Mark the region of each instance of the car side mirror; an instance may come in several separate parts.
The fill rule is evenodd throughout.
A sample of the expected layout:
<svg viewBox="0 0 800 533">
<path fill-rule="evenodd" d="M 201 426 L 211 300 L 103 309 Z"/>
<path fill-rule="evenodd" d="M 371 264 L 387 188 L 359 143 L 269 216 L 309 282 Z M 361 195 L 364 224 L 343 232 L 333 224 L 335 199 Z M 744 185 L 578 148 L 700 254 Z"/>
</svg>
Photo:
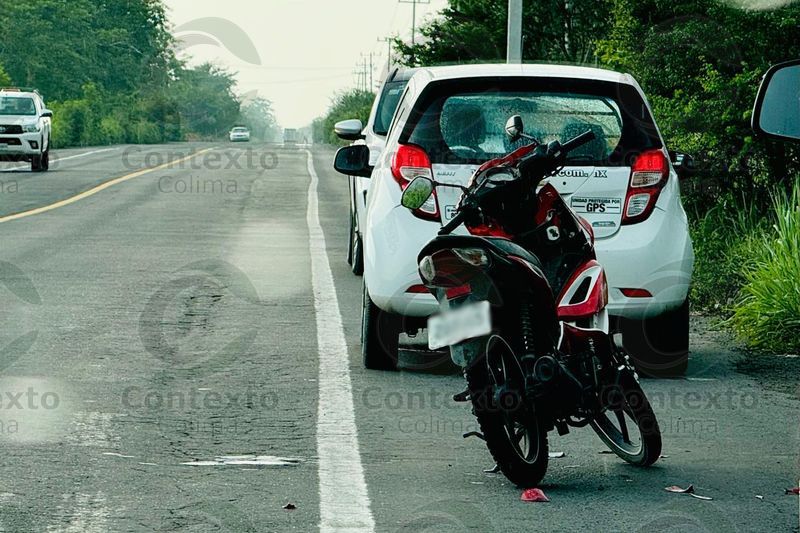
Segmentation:
<svg viewBox="0 0 800 533">
<path fill-rule="evenodd" d="M 341 121 L 335 124 L 334 129 L 335 134 L 342 140 L 353 141 L 362 140 L 367 137 L 362 132 L 364 128 L 363 123 L 357 119 L 351 119 L 349 120 Z"/>
<path fill-rule="evenodd" d="M 334 164 L 335 170 L 345 175 L 363 177 L 367 178 L 371 177 L 373 167 L 369 164 L 370 158 L 370 149 L 365 145 L 354 145 L 339 149 L 335 155 Z"/>
<path fill-rule="evenodd" d="M 674 168 L 680 180 L 683 180 L 691 177 L 696 172 L 696 168 L 694 158 L 690 155 L 678 152 L 670 151 L 669 154 Z"/>
<path fill-rule="evenodd" d="M 523 136 L 524 132 L 524 124 L 522 119 L 520 115 L 515 115 L 510 117 L 506 124 L 505 129 L 507 135 L 511 143 L 518 141 Z"/>
<path fill-rule="evenodd" d="M 757 96 L 752 119 L 752 127 L 757 134 L 778 139 L 796 141 L 800 140 L 800 59 L 775 65 L 768 70 L 764 77 Z"/>
<path fill-rule="evenodd" d="M 52 118 L 53 116 L 53 112 L 50 110 L 48 109 L 43 110 L 43 111 L 41 116 L 44 118 Z"/>
<path fill-rule="evenodd" d="M 421 208 L 426 203 L 433 193 L 435 185 L 431 179 L 421 176 L 414 179 L 406 188 L 403 193 L 401 199 L 401 205 L 407 209 L 414 210 Z"/>
</svg>

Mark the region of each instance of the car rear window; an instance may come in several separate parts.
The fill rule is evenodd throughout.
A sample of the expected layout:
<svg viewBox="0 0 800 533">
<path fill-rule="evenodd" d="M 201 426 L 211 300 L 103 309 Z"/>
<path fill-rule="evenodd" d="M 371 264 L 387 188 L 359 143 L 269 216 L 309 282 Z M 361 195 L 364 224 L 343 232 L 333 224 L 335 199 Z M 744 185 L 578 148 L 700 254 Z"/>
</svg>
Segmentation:
<svg viewBox="0 0 800 533">
<path fill-rule="evenodd" d="M 437 83 L 428 88 L 414 108 L 401 138 L 401 142 L 415 144 L 425 149 L 434 164 L 461 164 L 480 163 L 506 154 L 529 141 L 509 142 L 503 127 L 510 116 L 520 115 L 524 121 L 526 133 L 545 143 L 555 140 L 566 141 L 588 130 L 595 133 L 596 139 L 571 153 L 568 165 L 628 166 L 632 157 L 644 150 L 661 147 L 661 142 L 652 118 L 637 90 L 629 85 L 598 81 L 552 78 L 506 78 Z"/>
<path fill-rule="evenodd" d="M 387 134 L 401 97 L 403 92 L 409 81 L 396 81 L 387 83 L 382 93 L 380 103 L 379 101 L 377 112 L 373 129 L 375 134 L 385 136 Z"/>
</svg>

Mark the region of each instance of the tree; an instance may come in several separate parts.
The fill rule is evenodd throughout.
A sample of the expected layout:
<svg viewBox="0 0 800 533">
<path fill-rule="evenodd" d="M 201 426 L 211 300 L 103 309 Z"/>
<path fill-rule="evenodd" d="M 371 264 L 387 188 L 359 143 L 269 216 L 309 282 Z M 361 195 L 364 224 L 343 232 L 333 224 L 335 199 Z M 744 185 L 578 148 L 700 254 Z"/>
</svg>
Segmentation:
<svg viewBox="0 0 800 533">
<path fill-rule="evenodd" d="M 770 11 L 748 11 L 710 0 L 614 0 L 612 14 L 614 22 L 607 39 L 599 43 L 598 50 L 603 63 L 615 69 L 631 72 L 642 85 L 653 105 L 657 120 L 670 148 L 694 154 L 703 171 L 701 179 L 687 185 L 695 189 L 684 197 L 701 209 L 717 202 L 720 194 L 765 194 L 766 186 L 780 181 L 788 186 L 800 170 L 798 157 L 788 157 L 784 152 L 797 150 L 776 143 L 754 138 L 749 124 L 753 103 L 760 78 L 772 63 L 800 56 L 800 41 L 796 37 L 796 30 L 800 23 L 800 6 L 796 3 Z"/>
<path fill-rule="evenodd" d="M 6 86 L 10 86 L 12 84 L 12 80 L 3 67 L 2 63 L 0 63 L 0 87 Z"/>
<path fill-rule="evenodd" d="M 395 46 L 401 57 L 401 63 L 408 65 L 434 65 L 438 64 L 504 60 L 506 56 L 506 45 L 508 4 L 507 0 L 450 0 L 448 8 L 442 11 L 441 15 L 421 28 L 422 41 L 414 47 L 399 40 L 395 41 Z M 542 0 L 537 2 L 525 1 L 523 18 L 523 59 L 530 60 L 582 63 L 595 62 L 596 42 L 605 37 L 610 25 L 610 5 L 607 0 Z"/>
<path fill-rule="evenodd" d="M 337 122 L 350 119 L 360 119 L 364 125 L 368 121 L 375 98 L 375 93 L 355 89 L 337 94 L 334 98 L 328 112 L 322 121 L 317 121 L 312 125 L 315 142 L 322 142 L 332 144 L 342 143 L 334 132 L 334 127 Z"/>
<path fill-rule="evenodd" d="M 235 80 L 232 73 L 207 63 L 196 68 L 180 70 L 171 90 L 181 117 L 184 131 L 191 132 L 203 138 L 213 138 L 224 134 L 235 124 L 240 112 L 240 104 L 234 92 Z"/>
<path fill-rule="evenodd" d="M 272 102 L 261 97 L 257 97 L 248 101 L 242 105 L 239 122 L 247 126 L 251 131 L 254 138 L 264 141 L 277 141 L 280 137 L 280 129 L 272 107 Z"/>
</svg>

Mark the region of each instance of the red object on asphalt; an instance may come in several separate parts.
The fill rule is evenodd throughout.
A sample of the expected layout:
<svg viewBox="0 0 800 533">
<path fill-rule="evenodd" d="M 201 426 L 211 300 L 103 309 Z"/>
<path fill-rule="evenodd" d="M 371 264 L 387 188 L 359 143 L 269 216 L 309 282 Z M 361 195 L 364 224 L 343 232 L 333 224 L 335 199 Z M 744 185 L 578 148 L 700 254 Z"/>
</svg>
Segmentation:
<svg viewBox="0 0 800 533">
<path fill-rule="evenodd" d="M 549 498 L 547 497 L 541 489 L 537 488 L 528 489 L 523 492 L 521 497 L 521 501 L 528 502 L 550 502 Z"/>
<path fill-rule="evenodd" d="M 794 488 L 785 490 L 785 494 L 800 495 L 800 487 L 796 487 Z"/>
</svg>

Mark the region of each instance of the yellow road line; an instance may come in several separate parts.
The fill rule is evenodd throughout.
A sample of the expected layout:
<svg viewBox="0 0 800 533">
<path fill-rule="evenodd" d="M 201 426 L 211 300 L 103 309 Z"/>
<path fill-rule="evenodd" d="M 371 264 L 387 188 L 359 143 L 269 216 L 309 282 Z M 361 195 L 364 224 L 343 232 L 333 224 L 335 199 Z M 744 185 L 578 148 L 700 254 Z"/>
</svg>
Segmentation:
<svg viewBox="0 0 800 533">
<path fill-rule="evenodd" d="M 107 181 L 88 190 L 66 199 L 41 207 L 2 217 L 0 217 L 0 224 L 48 212 L 74 203 L 94 195 L 110 187 L 155 171 L 171 167 L 194 158 L 205 153 L 215 149 L 215 147 L 201 150 L 189 156 L 154 167 L 147 168 L 124 176 Z"/>
</svg>

